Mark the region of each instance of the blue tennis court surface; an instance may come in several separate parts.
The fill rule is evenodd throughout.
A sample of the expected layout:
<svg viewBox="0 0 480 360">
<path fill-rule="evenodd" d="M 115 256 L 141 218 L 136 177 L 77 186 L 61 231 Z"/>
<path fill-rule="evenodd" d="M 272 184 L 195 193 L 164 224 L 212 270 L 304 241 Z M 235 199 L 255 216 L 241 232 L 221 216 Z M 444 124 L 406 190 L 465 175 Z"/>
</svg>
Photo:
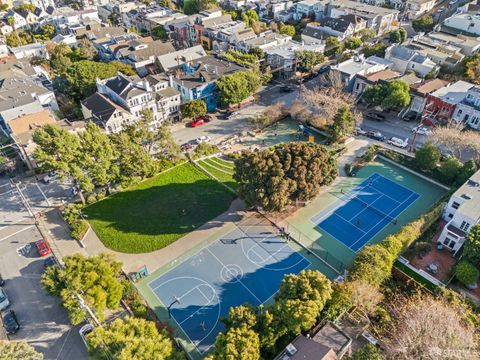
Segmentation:
<svg viewBox="0 0 480 360">
<path fill-rule="evenodd" d="M 356 252 L 369 242 L 373 237 L 390 223 L 396 224 L 398 215 L 415 202 L 419 194 L 380 175 L 375 173 L 347 193 L 341 195 L 338 201 L 330 208 L 312 218 L 312 222 L 351 249 Z"/>
<path fill-rule="evenodd" d="M 284 275 L 288 273 L 298 273 L 309 266 L 310 262 L 290 247 L 285 240 L 270 231 L 265 231 L 265 227 L 252 226 L 242 230 L 238 228 L 211 245 L 206 247 L 171 270 L 147 284 L 165 307 L 170 309 L 170 314 L 202 355 L 214 344 L 217 334 L 225 328 L 219 319 L 227 316 L 230 307 L 248 303 L 257 306 L 265 302 L 276 292 Z"/>
</svg>

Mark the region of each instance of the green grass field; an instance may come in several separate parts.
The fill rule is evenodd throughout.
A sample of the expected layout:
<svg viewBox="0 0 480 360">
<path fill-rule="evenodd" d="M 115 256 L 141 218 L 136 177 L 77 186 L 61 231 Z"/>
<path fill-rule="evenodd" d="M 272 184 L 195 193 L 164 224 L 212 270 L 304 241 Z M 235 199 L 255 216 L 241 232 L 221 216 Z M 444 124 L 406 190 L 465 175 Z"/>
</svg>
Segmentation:
<svg viewBox="0 0 480 360">
<path fill-rule="evenodd" d="M 149 252 L 163 248 L 227 210 L 234 196 L 216 181 L 210 178 L 192 164 L 187 163 L 161 174 L 85 208 L 85 212 L 88 216 L 90 224 L 105 246 L 116 251 L 128 253 L 142 253 Z"/>
<path fill-rule="evenodd" d="M 198 161 L 198 164 L 202 167 L 219 181 L 226 185 L 234 190 L 237 188 L 237 182 L 233 179 L 234 169 L 234 165 L 232 161 L 227 161 L 217 157 L 210 158 Z"/>
</svg>

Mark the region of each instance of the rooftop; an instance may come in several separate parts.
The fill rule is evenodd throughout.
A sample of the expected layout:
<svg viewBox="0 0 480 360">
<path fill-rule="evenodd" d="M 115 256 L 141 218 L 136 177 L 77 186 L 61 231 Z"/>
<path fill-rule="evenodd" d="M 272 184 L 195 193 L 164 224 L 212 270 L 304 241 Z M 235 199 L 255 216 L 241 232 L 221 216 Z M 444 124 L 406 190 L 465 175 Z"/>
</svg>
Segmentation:
<svg viewBox="0 0 480 360">
<path fill-rule="evenodd" d="M 55 123 L 55 119 L 52 113 L 46 109 L 42 111 L 33 113 L 21 116 L 8 122 L 8 125 L 13 135 L 17 135 L 43 126 L 43 125 Z"/>
<path fill-rule="evenodd" d="M 113 102 L 107 97 L 99 93 L 95 93 L 86 99 L 82 101 L 82 105 L 83 105 L 89 110 L 90 110 L 95 117 L 104 121 L 108 121 L 115 111 L 122 111 L 126 112 L 126 110 Z"/>
<path fill-rule="evenodd" d="M 464 199 L 457 211 L 467 216 L 472 219 L 476 219 L 478 223 L 480 220 L 480 170 L 471 176 L 469 180 L 465 183 L 455 192 L 453 196 Z"/>
<path fill-rule="evenodd" d="M 445 102 L 452 104 L 457 104 L 461 102 L 466 97 L 467 91 L 475 85 L 464 81 L 458 81 L 448 86 L 439 89 L 431 94 L 431 95 L 440 99 Z"/>
<path fill-rule="evenodd" d="M 430 80 L 422 81 L 422 82 L 411 85 L 412 90 L 417 93 L 423 96 L 425 96 L 448 85 L 449 84 L 447 81 L 439 79 L 432 79 L 434 80 Z"/>
<path fill-rule="evenodd" d="M 392 63 L 385 59 L 375 56 L 371 56 L 367 59 L 357 58 L 353 58 L 331 67 L 345 74 L 351 75 L 355 75 L 374 67 L 378 65 L 382 65 L 386 67 L 390 66 Z"/>
<path fill-rule="evenodd" d="M 157 57 L 160 67 L 164 71 L 169 71 L 178 67 L 178 66 L 183 64 L 187 61 L 195 60 L 207 55 L 205 51 L 201 45 L 197 45 L 189 48 L 177 51 L 162 55 Z"/>
</svg>

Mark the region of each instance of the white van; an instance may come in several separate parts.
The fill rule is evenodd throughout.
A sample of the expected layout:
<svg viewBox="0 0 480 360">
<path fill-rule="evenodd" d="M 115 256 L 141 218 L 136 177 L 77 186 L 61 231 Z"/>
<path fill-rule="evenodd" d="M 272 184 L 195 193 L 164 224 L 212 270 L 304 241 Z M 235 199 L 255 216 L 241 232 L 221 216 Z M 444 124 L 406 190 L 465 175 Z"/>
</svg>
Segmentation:
<svg viewBox="0 0 480 360">
<path fill-rule="evenodd" d="M 404 139 L 406 140 L 399 139 L 401 138 L 392 137 L 391 139 L 387 141 L 387 143 L 400 148 L 406 148 L 408 145 L 408 138 Z"/>
</svg>

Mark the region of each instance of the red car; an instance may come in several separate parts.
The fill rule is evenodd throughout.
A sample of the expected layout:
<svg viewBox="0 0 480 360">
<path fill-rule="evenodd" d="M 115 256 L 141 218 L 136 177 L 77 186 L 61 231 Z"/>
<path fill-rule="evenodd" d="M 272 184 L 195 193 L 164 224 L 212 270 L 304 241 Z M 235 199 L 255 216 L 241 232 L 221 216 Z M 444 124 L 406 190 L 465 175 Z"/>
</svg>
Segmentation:
<svg viewBox="0 0 480 360">
<path fill-rule="evenodd" d="M 204 116 L 206 117 L 200 117 L 190 123 L 190 126 L 193 128 L 197 127 L 206 123 L 210 121 L 210 117 L 208 116 Z"/>
<path fill-rule="evenodd" d="M 47 240 L 42 239 L 35 241 L 35 245 L 37 248 L 39 255 L 43 257 L 51 253 L 51 251 L 50 247 L 46 241 Z"/>
</svg>

